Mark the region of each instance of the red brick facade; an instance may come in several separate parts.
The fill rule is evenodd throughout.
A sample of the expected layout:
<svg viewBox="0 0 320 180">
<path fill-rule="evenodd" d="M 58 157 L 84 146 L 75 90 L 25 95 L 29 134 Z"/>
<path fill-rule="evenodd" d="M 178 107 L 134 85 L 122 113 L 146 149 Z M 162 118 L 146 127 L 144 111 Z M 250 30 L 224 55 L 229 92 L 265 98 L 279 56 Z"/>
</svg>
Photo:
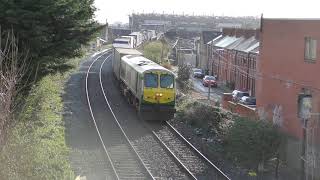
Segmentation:
<svg viewBox="0 0 320 180">
<path fill-rule="evenodd" d="M 224 93 L 222 99 L 222 107 L 227 110 L 231 111 L 231 112 L 239 114 L 241 116 L 245 117 L 249 117 L 255 119 L 258 117 L 256 112 L 256 108 L 252 108 L 248 106 L 246 106 L 242 104 L 233 102 L 232 99 L 232 94 L 230 93 Z"/>
<path fill-rule="evenodd" d="M 259 110 L 260 116 L 272 120 L 276 120 L 280 122 L 283 129 L 290 134 L 296 137 L 302 137 L 302 125 L 301 121 L 298 117 L 298 95 L 303 91 L 311 92 L 313 109 L 311 110 L 315 113 L 320 112 L 320 78 L 320 20 L 299 20 L 277 19 L 263 19 L 262 24 L 260 54 L 258 65 L 258 69 L 259 75 L 257 79 L 256 89 L 257 105 Z M 310 38 L 316 40 L 316 58 L 312 61 L 305 59 L 305 48 L 306 38 Z M 319 116 L 313 116 L 312 118 L 319 119 Z"/>
<path fill-rule="evenodd" d="M 214 40 L 209 46 L 211 50 L 209 53 L 212 57 L 208 60 L 211 62 L 211 72 L 217 75 L 219 81 L 223 82 L 233 88 L 238 90 L 249 91 L 251 96 L 255 96 L 255 82 L 256 66 L 259 55 L 259 30 L 235 29 L 223 29 L 223 33 L 220 39 Z"/>
</svg>

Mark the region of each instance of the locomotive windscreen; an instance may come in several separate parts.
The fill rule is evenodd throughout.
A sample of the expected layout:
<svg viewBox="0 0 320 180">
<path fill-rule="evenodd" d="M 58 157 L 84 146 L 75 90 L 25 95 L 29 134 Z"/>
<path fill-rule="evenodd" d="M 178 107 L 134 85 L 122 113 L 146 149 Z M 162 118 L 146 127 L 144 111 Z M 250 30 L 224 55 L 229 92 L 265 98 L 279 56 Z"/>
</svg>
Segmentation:
<svg viewBox="0 0 320 180">
<path fill-rule="evenodd" d="M 153 73 L 146 73 L 144 77 L 144 81 L 145 87 L 156 88 L 158 87 L 158 75 Z"/>
<path fill-rule="evenodd" d="M 174 77 L 172 75 L 168 74 L 161 74 L 160 79 L 160 87 L 163 88 L 173 88 L 174 86 Z"/>
</svg>

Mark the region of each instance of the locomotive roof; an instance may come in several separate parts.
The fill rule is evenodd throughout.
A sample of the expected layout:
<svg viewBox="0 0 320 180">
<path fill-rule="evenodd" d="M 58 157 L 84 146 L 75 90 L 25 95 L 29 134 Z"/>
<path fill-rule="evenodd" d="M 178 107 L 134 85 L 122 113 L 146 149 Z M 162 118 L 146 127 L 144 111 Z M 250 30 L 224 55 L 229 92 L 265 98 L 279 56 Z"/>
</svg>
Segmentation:
<svg viewBox="0 0 320 180">
<path fill-rule="evenodd" d="M 156 70 L 165 71 L 171 74 L 173 74 L 171 71 L 165 68 L 150 60 L 142 56 L 136 55 L 125 55 L 127 56 L 123 56 L 122 59 L 124 61 L 129 65 L 134 68 L 137 72 L 141 73 L 141 74 L 147 71 Z"/>
</svg>

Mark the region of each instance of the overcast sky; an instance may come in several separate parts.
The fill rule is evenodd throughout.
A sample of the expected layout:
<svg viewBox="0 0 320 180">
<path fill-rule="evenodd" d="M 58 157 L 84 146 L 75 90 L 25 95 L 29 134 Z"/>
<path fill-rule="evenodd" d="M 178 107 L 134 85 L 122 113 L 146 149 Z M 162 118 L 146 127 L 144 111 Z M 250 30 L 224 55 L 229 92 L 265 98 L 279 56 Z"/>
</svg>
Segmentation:
<svg viewBox="0 0 320 180">
<path fill-rule="evenodd" d="M 109 23 L 120 22 L 126 23 L 129 21 L 127 16 L 133 12 L 143 13 L 141 12 L 149 13 L 153 12 L 162 13 L 187 14 L 192 15 L 193 13 L 196 15 L 213 15 L 240 16 L 255 16 L 260 17 L 261 13 L 263 13 L 264 17 L 295 18 L 320 18 L 320 0 L 251 0 L 196 0 L 192 1 L 188 0 L 112 0 L 111 2 L 106 0 L 95 0 L 95 6 L 99 9 L 96 13 L 96 19 L 103 24 L 107 18 Z"/>
</svg>

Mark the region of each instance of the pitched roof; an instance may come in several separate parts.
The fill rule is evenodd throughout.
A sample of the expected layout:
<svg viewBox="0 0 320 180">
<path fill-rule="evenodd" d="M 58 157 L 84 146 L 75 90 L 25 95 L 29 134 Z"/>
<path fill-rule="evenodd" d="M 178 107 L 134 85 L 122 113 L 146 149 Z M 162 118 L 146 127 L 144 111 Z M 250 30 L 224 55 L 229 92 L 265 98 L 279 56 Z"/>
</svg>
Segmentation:
<svg viewBox="0 0 320 180">
<path fill-rule="evenodd" d="M 219 41 L 213 44 L 215 46 L 222 48 L 224 48 L 228 46 L 238 40 L 239 39 L 233 36 L 226 36 Z"/>
<path fill-rule="evenodd" d="M 215 39 L 214 39 L 210 42 L 213 46 L 224 49 L 235 50 L 244 52 L 248 53 L 249 52 L 255 53 L 259 53 L 259 44 L 260 46 L 259 40 L 256 39 L 255 36 L 253 36 L 249 38 L 245 38 L 244 36 L 240 37 L 230 36 L 220 36 Z"/>
</svg>

